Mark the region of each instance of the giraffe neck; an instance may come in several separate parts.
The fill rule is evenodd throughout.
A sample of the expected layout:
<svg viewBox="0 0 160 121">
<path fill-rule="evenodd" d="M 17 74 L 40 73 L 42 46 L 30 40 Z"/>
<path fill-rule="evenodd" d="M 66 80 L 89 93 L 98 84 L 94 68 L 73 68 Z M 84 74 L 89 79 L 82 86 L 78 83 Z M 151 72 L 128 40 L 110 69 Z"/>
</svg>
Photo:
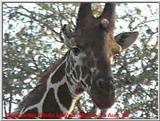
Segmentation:
<svg viewBox="0 0 160 121">
<path fill-rule="evenodd" d="M 40 82 L 29 94 L 23 101 L 20 105 L 19 108 L 19 114 L 21 114 L 22 118 L 33 118 L 31 117 L 25 117 L 24 114 L 34 114 L 39 117 L 41 118 L 58 118 L 60 117 L 56 117 L 54 114 L 63 114 L 70 113 L 72 110 L 76 101 L 80 96 L 79 96 L 73 92 L 75 92 L 69 83 L 66 82 L 68 82 L 66 78 L 65 71 L 65 60 L 66 59 L 58 61 L 56 64 L 54 64 L 52 68 L 51 67 L 47 73 L 43 76 Z M 54 115 L 50 115 L 51 117 L 47 117 L 49 116 L 49 114 L 53 114 Z"/>
</svg>

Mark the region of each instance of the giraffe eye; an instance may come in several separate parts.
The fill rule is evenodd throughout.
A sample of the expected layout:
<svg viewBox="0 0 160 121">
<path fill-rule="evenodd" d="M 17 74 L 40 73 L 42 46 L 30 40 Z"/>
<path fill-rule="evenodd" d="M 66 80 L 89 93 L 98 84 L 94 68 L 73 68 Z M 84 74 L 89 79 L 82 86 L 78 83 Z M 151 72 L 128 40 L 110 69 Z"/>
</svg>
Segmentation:
<svg viewBox="0 0 160 121">
<path fill-rule="evenodd" d="M 118 60 L 117 59 L 119 56 L 119 54 L 116 54 L 113 56 L 114 60 Z"/>
<path fill-rule="evenodd" d="M 77 47 L 76 47 L 72 49 L 75 56 L 78 56 L 80 52 L 80 49 Z"/>
</svg>

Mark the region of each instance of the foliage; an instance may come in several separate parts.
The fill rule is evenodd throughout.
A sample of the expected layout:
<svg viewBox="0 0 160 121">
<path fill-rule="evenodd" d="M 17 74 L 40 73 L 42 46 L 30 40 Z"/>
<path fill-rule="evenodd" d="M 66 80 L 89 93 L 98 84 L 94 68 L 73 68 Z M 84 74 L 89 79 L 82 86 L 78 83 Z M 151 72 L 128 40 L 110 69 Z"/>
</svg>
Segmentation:
<svg viewBox="0 0 160 121">
<path fill-rule="evenodd" d="M 65 37 L 62 34 L 60 30 L 65 23 L 69 24 L 73 29 L 75 26 L 77 13 L 79 4 L 77 3 L 3 3 L 3 92 L 4 112 L 11 113 L 23 97 L 25 95 L 35 86 L 40 75 L 51 63 L 55 62 L 58 58 L 62 57 L 67 50 L 64 44 Z M 117 7 L 116 22 L 116 29 L 115 33 L 126 31 L 139 31 L 140 35 L 136 43 L 131 47 L 118 56 L 113 66 L 113 72 L 115 77 L 116 93 L 117 100 L 111 111 L 115 110 L 116 115 L 126 112 L 130 113 L 129 118 L 158 118 L 158 3 L 139 3 L 139 5 L 132 3 L 119 3 Z M 96 107 L 92 105 L 92 101 L 87 94 L 85 94 L 77 104 L 73 112 L 78 113 L 82 112 L 89 113 L 96 113 Z M 100 4 L 94 4 L 93 9 L 96 17 L 100 14 Z"/>
</svg>

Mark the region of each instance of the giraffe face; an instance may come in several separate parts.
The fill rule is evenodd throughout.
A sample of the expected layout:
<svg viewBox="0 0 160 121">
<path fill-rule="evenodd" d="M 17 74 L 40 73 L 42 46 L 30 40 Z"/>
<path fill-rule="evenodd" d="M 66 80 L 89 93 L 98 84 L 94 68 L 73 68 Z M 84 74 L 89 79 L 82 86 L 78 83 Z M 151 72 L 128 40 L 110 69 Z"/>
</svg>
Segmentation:
<svg viewBox="0 0 160 121">
<path fill-rule="evenodd" d="M 70 79 L 73 83 L 77 84 L 76 90 L 87 91 L 90 95 L 98 107 L 103 108 L 110 107 L 107 105 L 112 105 L 112 102 L 114 102 L 114 87 L 112 83 L 113 77 L 112 79 L 111 64 L 111 59 L 113 56 L 121 51 L 121 46 L 116 43 L 113 39 L 114 38 L 112 33 L 108 31 L 106 31 L 102 25 L 100 20 L 100 22 L 91 27 L 89 32 L 84 31 L 80 34 L 81 38 L 78 35 L 75 39 L 77 44 L 73 46 L 70 50 L 70 55 L 67 62 L 68 62 L 67 67 L 68 69 L 67 74 Z"/>
<path fill-rule="evenodd" d="M 118 54 L 124 49 L 128 47 L 134 42 L 138 35 L 138 32 L 129 32 L 121 34 L 118 35 L 114 37 L 113 35 L 114 27 L 114 21 L 115 23 L 114 16 L 114 11 L 115 5 L 111 3 L 107 4 L 106 5 L 102 14 L 99 18 L 94 18 L 91 14 L 90 7 L 91 7 L 90 3 L 83 3 L 80 8 L 77 25 L 76 32 L 75 30 L 76 36 L 74 36 L 72 40 L 74 40 L 74 44 L 71 48 L 69 54 L 70 54 L 67 59 L 67 63 L 66 70 L 67 76 L 75 86 L 75 90 L 78 90 L 77 93 L 81 93 L 82 91 L 86 91 L 91 97 L 94 103 L 101 109 L 109 108 L 109 107 L 113 105 L 115 98 L 113 79 L 111 68 L 111 59 L 117 54 Z"/>
<path fill-rule="evenodd" d="M 112 31 L 105 31 L 98 25 L 93 28 L 93 32 L 97 29 L 100 31 L 98 36 L 98 34 L 95 35 L 98 37 L 90 36 L 91 40 L 87 40 L 83 39 L 80 41 L 76 42 L 76 45 L 72 46 L 74 47 L 70 49 L 70 56 L 68 56 L 67 63 L 67 70 L 66 72 L 69 79 L 75 87 L 74 87 L 77 94 L 78 94 L 84 91 L 88 92 L 88 93 L 91 97 L 92 98 L 94 103 L 101 109 L 108 108 L 113 105 L 115 98 L 114 90 L 113 79 L 111 68 L 111 61 L 114 56 L 122 51 L 122 49 L 125 49 L 126 44 L 124 43 L 120 45 L 120 41 L 124 40 L 128 43 L 133 43 L 129 41 L 131 41 L 135 40 L 137 38 L 138 34 L 137 32 L 132 32 L 120 34 L 114 37 L 113 36 Z M 89 32 L 89 35 L 85 34 L 86 38 L 91 34 Z M 123 37 L 124 35 L 128 36 L 124 39 Z M 90 43 L 87 42 L 90 41 Z"/>
</svg>

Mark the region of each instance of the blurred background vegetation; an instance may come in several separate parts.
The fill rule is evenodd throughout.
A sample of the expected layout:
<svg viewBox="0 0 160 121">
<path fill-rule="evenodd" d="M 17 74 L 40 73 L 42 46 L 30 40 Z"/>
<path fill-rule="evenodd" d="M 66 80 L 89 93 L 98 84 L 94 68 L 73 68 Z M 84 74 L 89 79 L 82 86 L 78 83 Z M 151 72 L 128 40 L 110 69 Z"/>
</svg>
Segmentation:
<svg viewBox="0 0 160 121">
<path fill-rule="evenodd" d="M 47 69 L 51 63 L 53 63 L 59 58 L 63 56 L 67 50 L 66 46 L 64 44 L 65 37 L 61 34 L 61 27 L 65 24 L 69 24 L 73 30 L 74 29 L 79 5 L 79 3 L 3 3 L 3 114 L 13 112 L 17 105 L 29 91 L 33 89 L 36 85 L 37 81 L 40 77 L 41 73 Z M 117 3 L 116 16 L 116 27 L 115 34 L 126 31 L 139 31 L 140 34 L 137 41 L 128 49 L 118 56 L 113 66 L 113 73 L 115 78 L 116 92 L 116 102 L 108 112 L 115 114 L 121 114 L 125 112 L 129 113 L 129 118 L 158 118 L 158 14 L 158 3 Z M 92 104 L 92 100 L 85 92 L 84 95 L 77 103 L 72 113 L 78 113 L 82 112 L 87 113 L 96 113 L 96 107 Z M 98 16 L 102 10 L 103 5 L 94 3 L 92 7 L 94 15 Z"/>
</svg>

